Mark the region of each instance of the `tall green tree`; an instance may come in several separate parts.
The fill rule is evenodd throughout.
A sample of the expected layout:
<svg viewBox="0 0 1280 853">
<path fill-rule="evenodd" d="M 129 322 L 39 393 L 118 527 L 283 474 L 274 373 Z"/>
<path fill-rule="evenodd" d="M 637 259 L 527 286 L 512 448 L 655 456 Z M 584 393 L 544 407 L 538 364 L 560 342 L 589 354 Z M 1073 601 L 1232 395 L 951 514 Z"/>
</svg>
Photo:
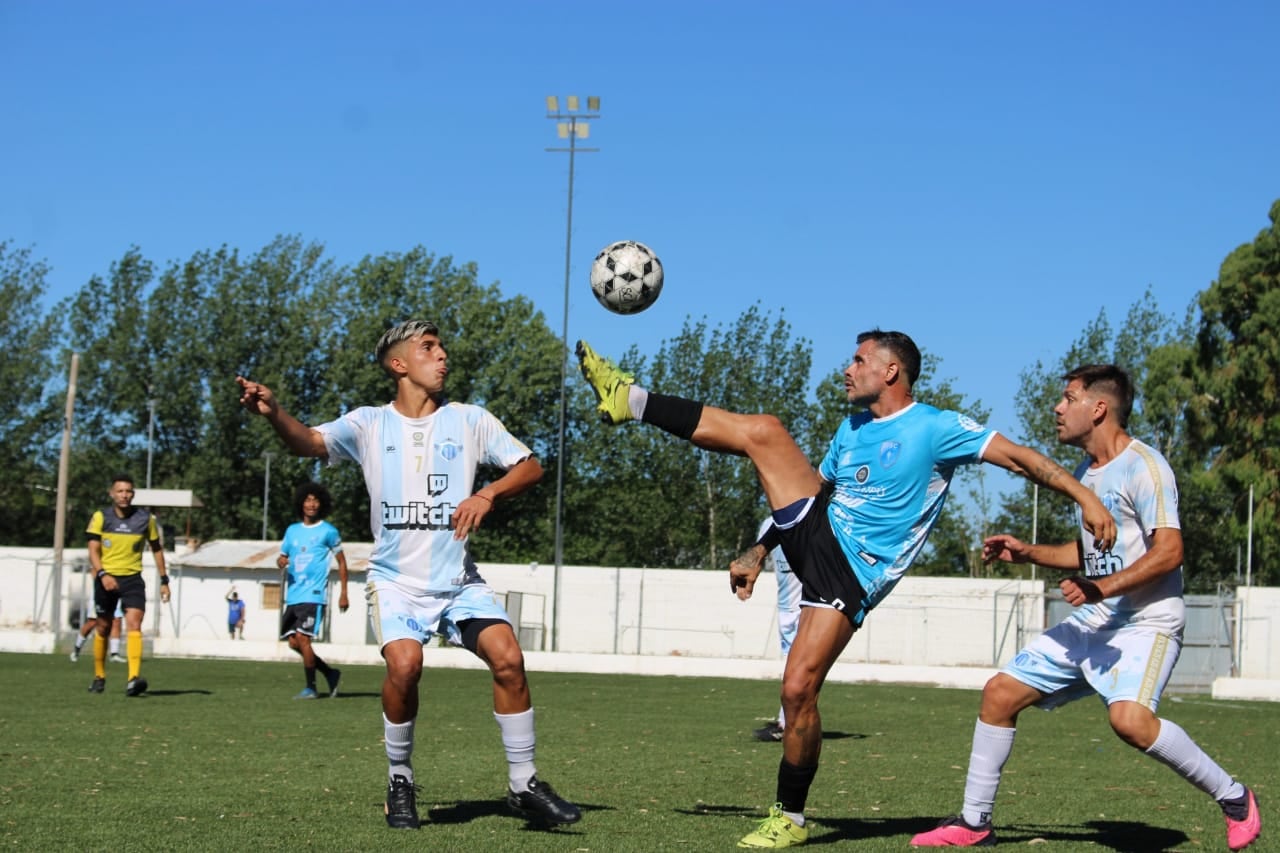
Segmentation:
<svg viewBox="0 0 1280 853">
<path fill-rule="evenodd" d="M 1273 583 L 1280 579 L 1280 536 L 1276 523 L 1280 513 L 1280 203 L 1278 199 L 1269 210 L 1270 225 L 1260 231 L 1253 241 L 1239 246 L 1224 259 L 1217 279 L 1200 296 L 1201 319 L 1195 343 L 1195 357 L 1190 366 L 1195 392 L 1189 395 L 1185 413 L 1193 445 L 1202 456 L 1217 496 L 1229 501 L 1229 512 L 1221 519 L 1229 525 L 1227 543 L 1243 549 L 1252 490 L 1253 579 L 1257 583 Z M 1212 555 L 1222 576 L 1234 572 L 1234 561 L 1220 550 Z"/>
<path fill-rule="evenodd" d="M 48 267 L 41 261 L 34 261 L 29 250 L 12 248 L 8 243 L 0 242 L 0 333 L 0 387 L 5 389 L 5 404 L 0 411 L 0 461 L 9 485 L 0 491 L 0 542 L 17 545 L 49 545 L 53 540 L 56 479 L 56 450 L 61 438 L 61 415 L 65 398 L 48 392 L 56 371 L 69 369 L 69 360 L 51 359 L 56 328 L 51 315 L 44 315 L 40 304 L 47 290 Z"/>
</svg>

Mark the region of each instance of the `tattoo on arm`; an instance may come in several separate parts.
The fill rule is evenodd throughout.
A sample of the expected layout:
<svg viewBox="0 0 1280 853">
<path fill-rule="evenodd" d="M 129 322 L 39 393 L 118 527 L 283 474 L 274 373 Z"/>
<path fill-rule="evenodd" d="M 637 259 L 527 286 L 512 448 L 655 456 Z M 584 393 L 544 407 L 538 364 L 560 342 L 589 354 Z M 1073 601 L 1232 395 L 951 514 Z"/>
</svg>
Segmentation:
<svg viewBox="0 0 1280 853">
<path fill-rule="evenodd" d="M 1049 487 L 1065 473 L 1064 469 L 1056 463 L 1046 457 L 1033 472 L 1034 479 L 1041 484 Z"/>
</svg>

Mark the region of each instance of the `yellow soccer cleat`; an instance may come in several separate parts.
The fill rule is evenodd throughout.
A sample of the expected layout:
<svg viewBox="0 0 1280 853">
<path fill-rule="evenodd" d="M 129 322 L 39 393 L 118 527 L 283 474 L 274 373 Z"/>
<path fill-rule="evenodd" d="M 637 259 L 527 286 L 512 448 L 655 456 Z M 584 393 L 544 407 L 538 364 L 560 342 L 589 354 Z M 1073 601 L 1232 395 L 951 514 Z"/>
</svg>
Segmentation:
<svg viewBox="0 0 1280 853">
<path fill-rule="evenodd" d="M 783 813 L 780 802 L 770 808 L 769 816 L 760 822 L 756 829 L 738 842 L 738 848 L 777 849 L 799 846 L 807 840 L 807 828 L 795 823 Z"/>
<path fill-rule="evenodd" d="M 629 402 L 629 386 L 634 383 L 634 377 L 618 368 L 614 363 L 598 355 L 585 341 L 579 340 L 576 347 L 581 372 L 599 400 L 597 408 L 603 422 L 610 425 L 617 425 L 633 419 Z"/>
</svg>

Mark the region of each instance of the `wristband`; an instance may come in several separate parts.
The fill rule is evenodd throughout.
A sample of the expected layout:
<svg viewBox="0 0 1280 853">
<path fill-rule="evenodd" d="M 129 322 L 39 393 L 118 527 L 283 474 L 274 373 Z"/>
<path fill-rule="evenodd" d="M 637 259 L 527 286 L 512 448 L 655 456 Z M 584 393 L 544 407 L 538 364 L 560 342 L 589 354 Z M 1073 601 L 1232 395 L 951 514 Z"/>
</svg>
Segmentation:
<svg viewBox="0 0 1280 853">
<path fill-rule="evenodd" d="M 170 581 L 169 576 L 167 574 L 160 576 L 160 584 L 163 586 L 168 586 Z"/>
<path fill-rule="evenodd" d="M 98 569 L 95 575 L 95 579 L 100 579 L 107 573 L 102 569 Z"/>
</svg>

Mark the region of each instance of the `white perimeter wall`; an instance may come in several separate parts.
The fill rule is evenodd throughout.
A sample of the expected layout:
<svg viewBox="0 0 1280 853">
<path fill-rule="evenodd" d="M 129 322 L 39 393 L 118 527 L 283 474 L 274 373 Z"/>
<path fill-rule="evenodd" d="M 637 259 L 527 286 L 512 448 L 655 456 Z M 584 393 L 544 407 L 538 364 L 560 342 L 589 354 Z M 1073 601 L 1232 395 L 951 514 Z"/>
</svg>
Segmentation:
<svg viewBox="0 0 1280 853">
<path fill-rule="evenodd" d="M 752 600 L 741 602 L 729 591 L 727 572 L 564 567 L 560 571 L 557 654 L 550 654 L 555 568 L 539 565 L 481 564 L 481 572 L 498 594 L 522 593 L 521 636 L 532 668 L 772 678 L 779 672 L 775 586 L 771 575 L 762 575 Z M 832 679 L 924 682 L 976 687 L 1044 627 L 1043 582 L 909 577 L 868 618 L 832 672 Z M 155 654 L 292 660 L 292 654 L 278 639 L 278 610 L 263 608 L 263 585 L 279 582 L 279 573 L 248 569 L 182 569 L 175 572 L 170 605 L 159 605 L 155 567 L 148 552 L 143 561 L 150 599 L 143 633 Z M 68 549 L 63 555 L 61 611 L 57 636 L 52 630 L 53 562 L 50 549 L 0 547 L 0 651 L 48 652 L 67 644 L 70 611 L 92 601 L 90 576 L 72 568 L 87 561 L 85 550 Z M 1280 700 L 1280 588 L 1237 588 L 1241 622 L 1236 645 L 1241 677 L 1215 681 L 1215 697 Z M 332 605 L 328 655 L 340 661 L 379 663 L 367 626 L 362 572 L 352 571 L 349 586 L 350 610 L 342 614 Z M 225 594 L 234 584 L 246 604 L 245 643 L 227 639 Z M 474 666 L 468 654 L 428 650 L 447 665 Z M 330 603 L 336 605 L 336 579 Z"/>
</svg>

